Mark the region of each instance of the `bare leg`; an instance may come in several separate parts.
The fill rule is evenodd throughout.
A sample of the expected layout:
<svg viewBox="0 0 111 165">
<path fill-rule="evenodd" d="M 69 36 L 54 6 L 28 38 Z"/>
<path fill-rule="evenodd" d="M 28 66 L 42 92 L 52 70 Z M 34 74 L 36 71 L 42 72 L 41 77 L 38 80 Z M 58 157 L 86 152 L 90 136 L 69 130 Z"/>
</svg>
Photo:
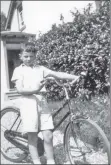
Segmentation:
<svg viewBox="0 0 111 165">
<path fill-rule="evenodd" d="M 35 132 L 32 132 L 28 133 L 28 138 L 29 150 L 34 164 L 41 164 L 40 161 L 37 148 L 37 133 Z"/>
<path fill-rule="evenodd" d="M 42 131 L 43 136 L 44 140 L 44 146 L 47 158 L 47 164 L 55 164 L 54 158 L 53 145 L 53 136 L 52 131 L 48 130 L 44 130 L 46 131 Z"/>
</svg>

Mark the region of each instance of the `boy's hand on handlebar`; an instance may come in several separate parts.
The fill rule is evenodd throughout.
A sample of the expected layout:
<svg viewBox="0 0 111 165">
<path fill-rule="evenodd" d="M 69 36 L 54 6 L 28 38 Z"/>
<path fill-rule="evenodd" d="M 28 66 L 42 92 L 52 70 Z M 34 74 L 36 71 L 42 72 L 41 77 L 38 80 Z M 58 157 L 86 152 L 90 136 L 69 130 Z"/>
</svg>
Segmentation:
<svg viewBox="0 0 111 165">
<path fill-rule="evenodd" d="M 82 78 L 86 77 L 87 73 L 88 72 L 82 72 L 81 71 L 80 76 L 76 76 L 74 80 L 72 80 L 69 84 L 70 86 L 74 84 L 75 83 L 79 82 L 81 78 Z"/>
</svg>

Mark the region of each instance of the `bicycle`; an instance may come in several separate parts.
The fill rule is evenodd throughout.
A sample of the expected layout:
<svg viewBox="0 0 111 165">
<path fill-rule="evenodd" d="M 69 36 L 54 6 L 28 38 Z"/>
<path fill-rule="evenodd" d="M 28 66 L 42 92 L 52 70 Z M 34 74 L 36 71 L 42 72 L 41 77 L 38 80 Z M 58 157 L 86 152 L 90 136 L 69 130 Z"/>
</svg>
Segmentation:
<svg viewBox="0 0 111 165">
<path fill-rule="evenodd" d="M 65 94 L 65 101 L 62 106 L 53 113 L 53 118 L 55 118 L 58 113 L 62 110 L 67 106 L 68 106 L 68 111 L 56 124 L 54 130 L 53 128 L 53 132 L 64 122 L 66 118 L 69 118 L 69 123 L 68 121 L 66 128 L 65 126 L 64 139 L 64 147 L 66 154 L 67 155 L 69 159 L 71 164 L 83 164 L 92 163 L 92 160 L 95 160 L 93 164 L 101 164 L 101 161 L 105 160 L 104 164 L 108 164 L 110 160 L 110 147 L 109 142 L 104 132 L 97 123 L 96 123 L 88 117 L 83 115 L 84 114 L 76 114 L 74 113 L 74 109 L 71 108 L 70 104 L 71 100 L 69 97 L 68 91 L 68 87 L 71 87 L 72 84 L 77 83 L 73 81 L 71 83 L 67 83 L 63 84 L 56 80 L 57 79 L 52 78 L 59 86 L 63 87 Z M 29 153 L 28 146 L 28 140 L 27 134 L 22 134 L 21 129 L 21 125 L 20 113 L 18 108 L 11 106 L 13 107 L 8 107 L 4 108 L 1 112 L 1 129 L 2 127 L 3 131 L 1 134 L 1 141 L 2 139 L 1 148 L 1 152 L 4 157 L 8 160 L 18 163 L 24 160 L 28 157 Z M 43 138 L 42 140 L 39 136 L 37 145 L 39 153 L 39 156 L 42 156 L 44 153 Z M 81 74 L 79 82 L 85 77 Z M 96 157 L 99 155 L 99 160 L 101 156 L 101 159 L 99 163 Z M 77 84 L 79 85 L 76 85 L 76 89 L 78 89 L 80 83 Z M 10 125 L 11 121 L 13 123 Z M 5 115 L 6 117 L 6 122 L 5 119 Z M 6 126 L 3 125 L 6 124 Z M 12 150 L 11 152 L 9 151 Z"/>
</svg>

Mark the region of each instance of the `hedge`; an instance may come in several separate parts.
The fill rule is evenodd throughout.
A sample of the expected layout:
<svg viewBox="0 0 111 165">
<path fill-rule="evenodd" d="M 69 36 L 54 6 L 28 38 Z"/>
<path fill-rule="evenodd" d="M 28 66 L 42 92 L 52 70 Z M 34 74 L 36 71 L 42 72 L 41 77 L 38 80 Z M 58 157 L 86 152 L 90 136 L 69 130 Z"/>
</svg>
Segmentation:
<svg viewBox="0 0 111 165">
<path fill-rule="evenodd" d="M 61 71 L 73 74 L 79 75 L 81 71 L 88 71 L 87 75 L 84 82 L 83 87 L 88 93 L 93 94 L 108 93 L 109 89 L 109 70 L 110 58 L 109 60 L 110 54 L 110 18 L 109 5 L 110 1 L 104 1 L 104 2 L 98 11 L 91 12 L 91 3 L 85 8 L 83 13 L 81 13 L 77 10 L 75 11 L 71 11 L 73 19 L 73 22 L 64 23 L 64 16 L 61 17 L 62 24 L 56 25 L 57 24 L 52 25 L 52 29 L 45 34 L 41 34 L 36 42 L 37 54 L 36 62 L 49 68 L 56 71 Z M 47 90 L 51 93 L 47 96 L 52 99 L 63 99 L 64 95 L 60 86 L 59 88 L 54 82 L 48 82 L 46 85 Z M 72 87 L 72 91 L 75 89 Z M 73 97 L 73 94 L 70 95 Z"/>
</svg>

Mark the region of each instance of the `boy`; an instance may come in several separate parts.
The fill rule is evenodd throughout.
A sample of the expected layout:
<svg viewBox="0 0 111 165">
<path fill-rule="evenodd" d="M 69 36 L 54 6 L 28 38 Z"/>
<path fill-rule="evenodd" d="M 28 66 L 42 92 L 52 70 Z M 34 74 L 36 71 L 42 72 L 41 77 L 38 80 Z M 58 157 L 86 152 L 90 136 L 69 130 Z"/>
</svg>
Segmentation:
<svg viewBox="0 0 111 165">
<path fill-rule="evenodd" d="M 55 164 L 53 152 L 53 138 L 52 131 L 50 131 L 54 128 L 51 113 L 48 107 L 48 104 L 44 96 L 39 93 L 46 92 L 46 90 L 44 84 L 45 84 L 44 77 L 46 78 L 49 77 L 53 77 L 59 79 L 75 80 L 75 81 L 80 77 L 78 76 L 72 75 L 62 72 L 56 72 L 49 69 L 45 67 L 37 65 L 35 67 L 34 62 L 34 61 L 36 57 L 36 50 L 34 46 L 34 45 L 29 43 L 25 45 L 24 49 L 22 49 L 20 56 L 20 58 L 23 62 L 19 67 L 15 68 L 11 81 L 15 83 L 17 90 L 22 96 L 22 101 L 20 106 L 20 110 L 23 126 L 23 132 L 27 132 L 28 134 L 28 138 L 29 150 L 34 164 L 41 164 L 39 158 L 37 148 L 37 133 L 39 128 L 42 132 L 44 140 L 44 146 L 46 154 L 47 160 L 47 164 Z"/>
</svg>

